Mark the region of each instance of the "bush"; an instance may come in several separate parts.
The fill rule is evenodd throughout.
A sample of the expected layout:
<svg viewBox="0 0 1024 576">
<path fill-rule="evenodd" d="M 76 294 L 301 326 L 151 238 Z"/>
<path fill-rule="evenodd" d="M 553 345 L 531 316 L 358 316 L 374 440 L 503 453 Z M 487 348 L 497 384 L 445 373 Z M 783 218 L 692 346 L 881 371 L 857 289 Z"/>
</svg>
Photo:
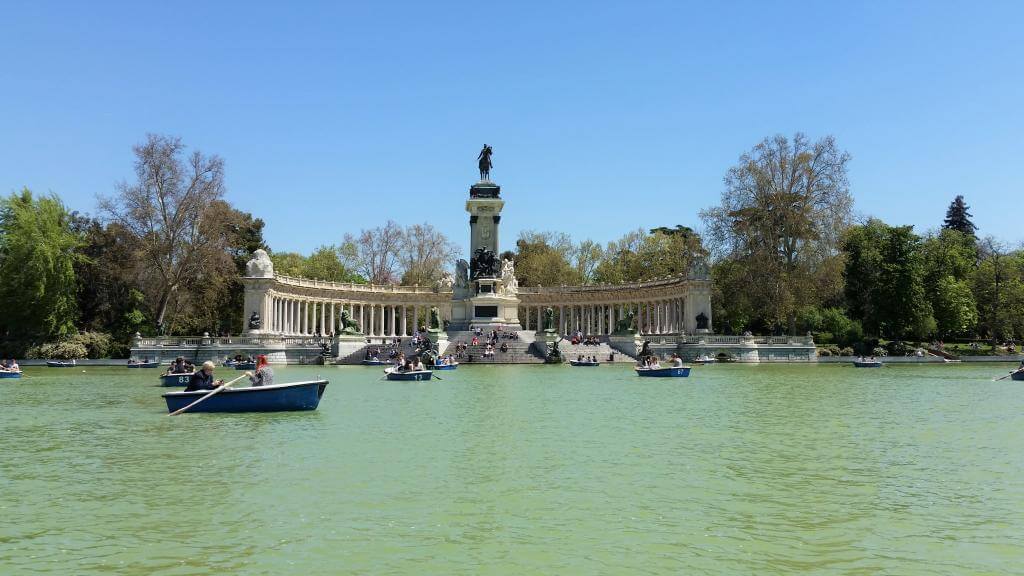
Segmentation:
<svg viewBox="0 0 1024 576">
<path fill-rule="evenodd" d="M 26 358 L 39 359 L 71 360 L 86 357 L 87 353 L 86 347 L 80 343 L 69 340 L 66 340 L 57 342 L 47 343 L 31 347 L 25 353 Z"/>
<path fill-rule="evenodd" d="M 848 346 L 843 348 L 840 351 L 840 355 L 843 356 L 854 356 L 855 354 L 854 349 Z"/>
<path fill-rule="evenodd" d="M 70 337 L 69 340 L 82 345 L 86 351 L 86 357 L 92 359 L 109 357 L 112 340 L 110 334 L 98 332 L 82 332 Z"/>
<path fill-rule="evenodd" d="M 833 356 L 828 348 L 819 348 L 818 351 L 818 356 L 823 357 L 828 357 Z"/>
<path fill-rule="evenodd" d="M 894 356 L 905 356 L 912 355 L 917 348 L 902 341 L 892 341 L 887 343 L 885 347 L 889 355 Z"/>
<path fill-rule="evenodd" d="M 875 347 L 872 351 L 871 356 L 878 357 L 884 357 L 888 355 L 888 353 L 886 349 L 882 347 Z"/>
</svg>

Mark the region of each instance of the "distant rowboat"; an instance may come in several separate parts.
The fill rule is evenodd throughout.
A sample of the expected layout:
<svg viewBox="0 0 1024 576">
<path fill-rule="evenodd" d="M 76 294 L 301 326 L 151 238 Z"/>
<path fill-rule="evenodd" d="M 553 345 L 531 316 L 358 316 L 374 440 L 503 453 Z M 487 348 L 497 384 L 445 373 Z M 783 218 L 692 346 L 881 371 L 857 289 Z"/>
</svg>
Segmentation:
<svg viewBox="0 0 1024 576">
<path fill-rule="evenodd" d="M 688 377 L 691 369 L 688 365 L 683 367 L 646 368 L 635 368 L 637 375 L 643 377 Z"/>
<path fill-rule="evenodd" d="M 327 384 L 327 380 L 312 381 L 240 388 L 226 388 L 193 407 L 187 412 L 224 413 L 296 411 L 316 410 Z M 163 393 L 169 412 L 174 412 L 209 394 L 211 390 L 199 390 L 188 392 L 183 391 Z"/>
<path fill-rule="evenodd" d="M 389 365 L 393 363 L 386 360 L 372 359 L 365 359 L 361 361 L 362 365 L 372 366 Z"/>
<path fill-rule="evenodd" d="M 458 368 L 459 363 L 453 363 L 451 364 L 433 365 L 431 370 L 454 370 Z"/>
<path fill-rule="evenodd" d="M 236 370 L 253 370 L 257 367 L 255 362 L 240 362 L 233 365 Z"/>
<path fill-rule="evenodd" d="M 161 381 L 161 386 L 187 386 L 192 376 L 191 372 L 186 374 L 166 374 L 159 377 Z"/>
<path fill-rule="evenodd" d="M 879 368 L 883 366 L 883 364 L 881 361 L 873 360 L 857 360 L 853 361 L 853 366 L 860 368 Z"/>
<path fill-rule="evenodd" d="M 128 368 L 155 368 L 159 367 L 159 361 L 143 362 L 133 362 L 129 361 L 127 365 Z"/>
<path fill-rule="evenodd" d="M 390 370 L 386 370 L 385 372 L 387 380 L 392 381 L 424 381 L 431 380 L 433 376 L 432 370 L 412 371 L 401 372 Z"/>
<path fill-rule="evenodd" d="M 583 361 L 575 360 L 570 362 L 570 366 L 583 367 L 595 367 L 600 365 L 600 362 L 594 361 Z"/>
<path fill-rule="evenodd" d="M 63 368 L 76 367 L 77 365 L 74 359 L 70 361 L 46 361 L 45 363 L 47 367 Z"/>
</svg>

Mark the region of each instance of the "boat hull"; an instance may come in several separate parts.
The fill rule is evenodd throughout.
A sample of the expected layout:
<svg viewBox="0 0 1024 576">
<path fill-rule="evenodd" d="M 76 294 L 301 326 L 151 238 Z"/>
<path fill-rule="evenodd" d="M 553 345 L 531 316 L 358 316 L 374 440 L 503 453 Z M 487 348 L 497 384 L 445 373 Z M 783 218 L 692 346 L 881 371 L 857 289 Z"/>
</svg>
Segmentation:
<svg viewBox="0 0 1024 576">
<path fill-rule="evenodd" d="M 307 411 L 316 409 L 327 385 L 328 380 L 320 380 L 258 387 L 233 388 L 226 389 L 188 410 L 188 412 L 219 413 L 267 412 L 294 411 Z M 169 412 L 174 412 L 209 394 L 210 389 L 191 392 L 169 392 L 163 394 Z"/>
<path fill-rule="evenodd" d="M 690 372 L 690 367 L 667 367 L 669 368 L 647 369 L 634 368 L 637 375 L 641 377 L 688 377 Z"/>
<path fill-rule="evenodd" d="M 392 381 L 424 381 L 431 380 L 433 376 L 432 371 L 428 370 L 423 371 L 405 372 L 387 372 L 386 375 L 387 380 Z"/>
<path fill-rule="evenodd" d="M 76 367 L 76 364 L 72 363 L 63 362 L 57 361 L 46 361 L 46 367 L 63 368 L 72 368 Z"/>
<path fill-rule="evenodd" d="M 147 363 L 142 363 L 128 364 L 127 367 L 130 368 L 155 368 L 159 367 L 159 362 L 145 362 Z"/>
<path fill-rule="evenodd" d="M 576 361 L 570 361 L 570 366 L 581 367 L 596 367 L 601 364 L 598 362 Z"/>
<path fill-rule="evenodd" d="M 1024 381 L 1024 370 L 1020 370 L 1011 374 L 1011 379 L 1015 381 Z"/>
<path fill-rule="evenodd" d="M 0 379 L 6 378 L 7 379 L 20 379 L 22 374 L 20 371 L 16 372 L 11 372 L 5 371 L 0 373 Z"/>
<path fill-rule="evenodd" d="M 234 364 L 234 370 L 255 370 L 256 366 L 255 362 L 247 362 L 241 363 Z"/>
<path fill-rule="evenodd" d="M 170 387 L 179 386 L 183 387 L 187 386 L 193 374 L 170 374 L 160 376 L 161 385 Z"/>
<path fill-rule="evenodd" d="M 878 368 L 882 367 L 882 362 L 873 362 L 867 361 L 863 362 L 857 361 L 853 362 L 854 367 L 863 368 Z"/>
<path fill-rule="evenodd" d="M 363 365 L 370 366 L 374 366 L 389 365 L 393 363 L 388 361 L 382 360 L 362 360 L 361 363 Z"/>
<path fill-rule="evenodd" d="M 431 369 L 435 371 L 442 370 L 454 370 L 458 368 L 458 364 L 453 364 L 449 365 L 434 365 Z"/>
</svg>

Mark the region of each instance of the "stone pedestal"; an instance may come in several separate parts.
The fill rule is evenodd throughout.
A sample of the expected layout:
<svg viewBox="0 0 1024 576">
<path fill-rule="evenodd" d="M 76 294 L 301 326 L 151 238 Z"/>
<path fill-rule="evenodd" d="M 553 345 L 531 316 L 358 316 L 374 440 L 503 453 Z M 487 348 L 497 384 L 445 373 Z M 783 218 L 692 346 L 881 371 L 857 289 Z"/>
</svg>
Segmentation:
<svg viewBox="0 0 1024 576">
<path fill-rule="evenodd" d="M 362 335 L 342 335 L 336 337 L 331 352 L 334 358 L 341 360 L 354 353 L 357 352 L 366 346 L 366 337 Z"/>
</svg>

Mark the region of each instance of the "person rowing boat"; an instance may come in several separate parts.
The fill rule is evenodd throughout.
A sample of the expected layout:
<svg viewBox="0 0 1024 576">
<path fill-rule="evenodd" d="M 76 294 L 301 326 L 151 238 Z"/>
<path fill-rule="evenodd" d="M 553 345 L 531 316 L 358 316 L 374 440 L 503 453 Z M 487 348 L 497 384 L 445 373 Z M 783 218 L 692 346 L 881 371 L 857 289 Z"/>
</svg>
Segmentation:
<svg viewBox="0 0 1024 576">
<path fill-rule="evenodd" d="M 213 380 L 214 363 L 210 361 L 205 361 L 200 370 L 195 372 L 191 377 L 184 391 L 188 392 L 200 390 L 213 390 L 223 384 L 225 380 Z"/>
</svg>

